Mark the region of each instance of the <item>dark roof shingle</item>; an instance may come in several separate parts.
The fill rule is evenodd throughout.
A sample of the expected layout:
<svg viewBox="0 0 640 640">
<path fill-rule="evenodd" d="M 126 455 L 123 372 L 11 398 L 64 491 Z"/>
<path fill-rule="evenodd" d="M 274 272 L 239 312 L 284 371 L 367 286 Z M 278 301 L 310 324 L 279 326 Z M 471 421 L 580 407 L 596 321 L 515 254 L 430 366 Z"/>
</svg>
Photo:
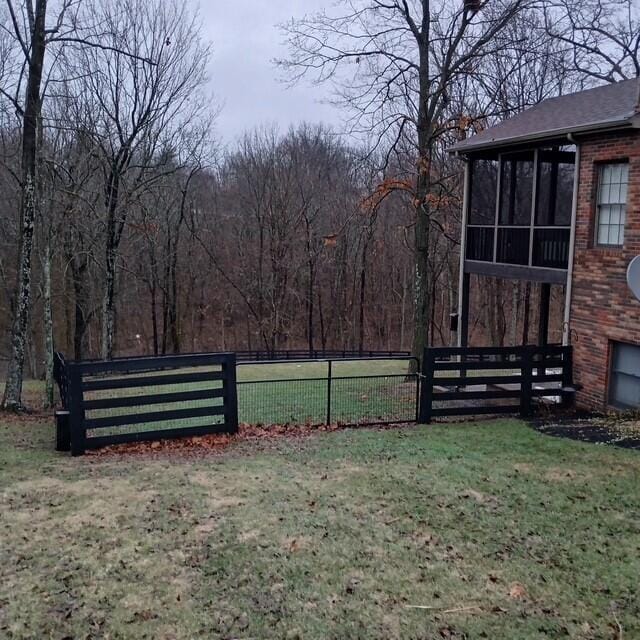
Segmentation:
<svg viewBox="0 0 640 640">
<path fill-rule="evenodd" d="M 633 124 L 632 119 L 637 113 L 639 96 L 640 79 L 631 79 L 545 100 L 530 108 L 451 147 L 450 151 L 467 152 L 532 140 L 540 140 L 574 132 L 594 130 L 609 126 L 629 126 Z"/>
</svg>

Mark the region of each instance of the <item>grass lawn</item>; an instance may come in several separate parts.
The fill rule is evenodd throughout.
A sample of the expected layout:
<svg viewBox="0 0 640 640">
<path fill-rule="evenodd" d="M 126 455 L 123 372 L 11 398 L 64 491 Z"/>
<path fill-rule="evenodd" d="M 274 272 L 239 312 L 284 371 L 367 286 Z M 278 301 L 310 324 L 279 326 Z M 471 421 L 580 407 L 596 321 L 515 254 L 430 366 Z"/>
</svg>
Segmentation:
<svg viewBox="0 0 640 640">
<path fill-rule="evenodd" d="M 517 421 L 379 430 L 348 430 L 303 438 L 240 442 L 220 453 L 188 457 L 166 454 L 71 458 L 53 451 L 53 422 L 10 423 L 0 415 L 0 638 L 19 638 L 260 638 L 491 638 L 640 638 L 640 458 L 636 452 L 543 436 Z"/>
</svg>

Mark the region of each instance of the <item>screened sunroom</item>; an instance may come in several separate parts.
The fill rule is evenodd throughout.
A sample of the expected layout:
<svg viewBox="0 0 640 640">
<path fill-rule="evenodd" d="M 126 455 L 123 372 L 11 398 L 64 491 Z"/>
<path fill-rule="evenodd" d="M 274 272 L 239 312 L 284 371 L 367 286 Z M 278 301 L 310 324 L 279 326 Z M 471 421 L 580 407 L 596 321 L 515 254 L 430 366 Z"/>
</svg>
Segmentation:
<svg viewBox="0 0 640 640">
<path fill-rule="evenodd" d="M 537 282 L 540 289 L 538 316 L 538 342 L 547 344 L 550 321 L 551 286 L 566 287 L 572 246 L 572 220 L 576 190 L 576 149 L 574 145 L 559 144 L 510 150 L 488 147 L 466 154 L 463 223 L 461 238 L 461 260 L 459 302 L 459 345 L 468 345 L 470 287 L 471 275 Z"/>
<path fill-rule="evenodd" d="M 514 266 L 518 267 L 566 271 L 569 255 L 575 160 L 575 150 L 571 147 L 556 147 L 497 154 L 493 156 L 470 157 L 468 161 L 468 182 L 465 245 L 465 261 Z M 491 275 L 517 274 L 517 271 L 494 268 Z M 559 282 L 564 280 L 564 273 L 558 273 L 556 277 L 550 276 L 552 281 Z M 473 271 L 474 264 L 467 264 L 468 268 Z M 523 268 L 521 272 L 524 277 L 528 272 Z"/>
</svg>

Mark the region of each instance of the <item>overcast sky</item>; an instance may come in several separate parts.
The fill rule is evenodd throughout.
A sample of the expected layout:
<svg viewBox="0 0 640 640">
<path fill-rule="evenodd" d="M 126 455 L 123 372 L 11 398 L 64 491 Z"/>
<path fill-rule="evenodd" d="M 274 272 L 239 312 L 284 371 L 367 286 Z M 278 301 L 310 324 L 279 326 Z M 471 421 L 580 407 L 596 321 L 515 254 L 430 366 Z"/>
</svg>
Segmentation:
<svg viewBox="0 0 640 640">
<path fill-rule="evenodd" d="M 293 17 L 299 17 L 330 5 L 332 0 L 191 0 L 199 5 L 205 34 L 213 43 L 213 55 L 210 67 L 210 77 L 217 100 L 222 104 L 222 111 L 217 122 L 218 133 L 225 143 L 231 143 L 248 128 L 263 124 L 277 123 L 282 130 L 291 124 L 305 120 L 311 122 L 324 122 L 338 128 L 341 120 L 339 111 L 321 101 L 327 97 L 327 89 L 311 86 L 307 83 L 290 89 L 277 80 L 279 72 L 272 63 L 273 57 L 284 57 L 286 49 L 282 44 L 283 38 L 276 25 Z"/>
</svg>

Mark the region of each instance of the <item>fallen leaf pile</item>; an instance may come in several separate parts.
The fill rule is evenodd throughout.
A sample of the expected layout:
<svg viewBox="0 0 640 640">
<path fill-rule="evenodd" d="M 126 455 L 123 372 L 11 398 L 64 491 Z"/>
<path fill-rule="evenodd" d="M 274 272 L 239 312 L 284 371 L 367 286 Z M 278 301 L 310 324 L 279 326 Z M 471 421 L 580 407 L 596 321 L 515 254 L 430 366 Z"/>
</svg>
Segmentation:
<svg viewBox="0 0 640 640">
<path fill-rule="evenodd" d="M 322 424 L 248 424 L 240 423 L 238 434 L 213 434 L 201 436 L 159 440 L 150 442 L 145 441 L 107 446 L 96 450 L 87 451 L 87 455 L 102 457 L 117 454 L 146 454 L 151 455 L 167 452 L 174 452 L 182 454 L 199 454 L 223 450 L 233 443 L 280 438 L 303 438 L 319 432 L 331 432 L 347 428 L 354 428 L 352 424 L 348 426 L 338 423 L 328 425 Z M 398 425 L 384 425 L 379 428 L 392 428 Z"/>
</svg>

